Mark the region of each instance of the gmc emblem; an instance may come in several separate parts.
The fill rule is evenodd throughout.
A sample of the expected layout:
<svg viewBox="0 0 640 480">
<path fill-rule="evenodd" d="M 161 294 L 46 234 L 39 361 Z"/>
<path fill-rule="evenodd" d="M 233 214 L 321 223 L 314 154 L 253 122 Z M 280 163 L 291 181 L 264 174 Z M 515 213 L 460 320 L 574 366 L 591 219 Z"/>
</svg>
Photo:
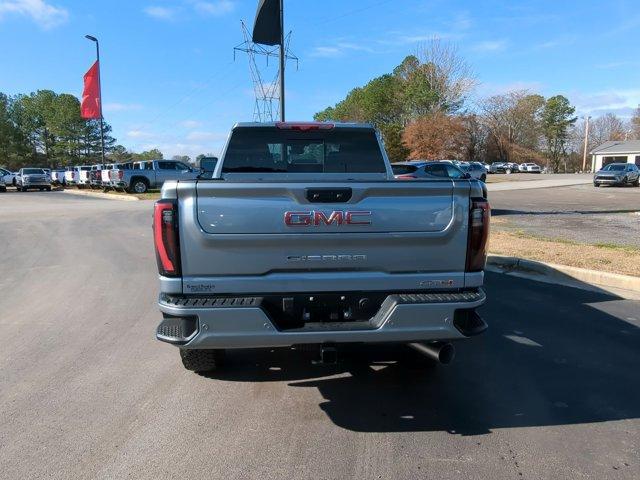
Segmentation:
<svg viewBox="0 0 640 480">
<path fill-rule="evenodd" d="M 328 215 L 321 211 L 315 211 L 289 211 L 284 213 L 284 221 L 287 226 L 306 226 L 335 225 L 339 226 L 344 225 L 371 225 L 371 211 L 333 211 Z"/>
</svg>

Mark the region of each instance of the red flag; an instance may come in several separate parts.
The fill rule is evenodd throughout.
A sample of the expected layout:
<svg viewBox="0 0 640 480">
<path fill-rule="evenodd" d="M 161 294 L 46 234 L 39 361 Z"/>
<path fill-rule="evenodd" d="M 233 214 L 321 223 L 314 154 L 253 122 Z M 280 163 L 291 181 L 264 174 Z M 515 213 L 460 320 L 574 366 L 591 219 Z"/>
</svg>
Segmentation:
<svg viewBox="0 0 640 480">
<path fill-rule="evenodd" d="M 99 63 L 97 60 L 86 73 L 84 76 L 84 87 L 81 105 L 81 117 L 87 119 L 99 119 L 101 115 L 100 80 L 99 75 Z"/>
</svg>

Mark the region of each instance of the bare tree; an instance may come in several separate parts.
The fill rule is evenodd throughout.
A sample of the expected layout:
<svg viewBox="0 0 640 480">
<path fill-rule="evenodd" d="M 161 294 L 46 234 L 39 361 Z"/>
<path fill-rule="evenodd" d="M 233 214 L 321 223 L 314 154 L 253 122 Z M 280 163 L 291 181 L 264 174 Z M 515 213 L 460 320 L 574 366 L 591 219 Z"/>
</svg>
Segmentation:
<svg viewBox="0 0 640 480">
<path fill-rule="evenodd" d="M 639 140 L 640 140 L 640 105 L 635 112 L 630 122 L 631 132 L 633 136 L 634 139 Z"/>
<path fill-rule="evenodd" d="M 472 91 L 476 84 L 475 76 L 471 68 L 459 54 L 456 48 L 453 44 L 435 39 L 418 46 L 415 54 L 407 56 L 399 66 L 394 69 L 393 76 L 399 83 L 398 96 L 398 102 L 402 107 L 402 114 L 401 123 L 405 125 L 416 120 L 420 117 L 438 112 L 443 112 L 448 114 L 458 112 L 463 106 L 468 94 Z"/>
<path fill-rule="evenodd" d="M 596 147 L 607 141 L 621 141 L 625 139 L 628 129 L 624 121 L 611 112 L 597 118 L 590 123 L 589 142 L 593 147 Z"/>
<path fill-rule="evenodd" d="M 518 90 L 499 95 L 491 96 L 480 103 L 480 109 L 483 113 L 482 120 L 487 129 L 492 149 L 501 161 L 521 161 L 537 159 L 536 151 L 540 148 L 541 130 L 540 116 L 544 106 L 544 97 L 532 94 L 526 90 Z"/>
<path fill-rule="evenodd" d="M 430 66 L 428 71 L 430 86 L 437 95 L 441 109 L 445 112 L 447 107 L 456 106 L 460 107 L 468 95 L 477 85 L 475 74 L 469 64 L 459 55 L 457 47 L 449 42 L 443 42 L 439 38 L 435 38 L 430 41 L 417 47 L 416 57 L 424 64 Z"/>
<path fill-rule="evenodd" d="M 461 118 L 464 129 L 462 133 L 462 145 L 465 153 L 464 160 L 469 161 L 477 161 L 484 156 L 486 150 L 486 146 L 488 131 L 478 114 L 468 114 L 460 117 Z"/>
</svg>

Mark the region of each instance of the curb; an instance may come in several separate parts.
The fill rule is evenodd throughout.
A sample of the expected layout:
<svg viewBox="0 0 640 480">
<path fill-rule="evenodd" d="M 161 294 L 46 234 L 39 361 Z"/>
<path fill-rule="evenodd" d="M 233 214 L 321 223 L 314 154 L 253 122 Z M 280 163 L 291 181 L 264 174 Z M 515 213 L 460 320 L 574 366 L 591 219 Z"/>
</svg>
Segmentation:
<svg viewBox="0 0 640 480">
<path fill-rule="evenodd" d="M 72 189 L 64 189 L 63 192 L 75 195 L 91 197 L 100 198 L 109 200 L 126 201 L 139 201 L 139 198 L 135 196 L 115 195 L 98 192 L 80 190 Z"/>
<path fill-rule="evenodd" d="M 612 273 L 549 263 L 513 257 L 489 254 L 487 260 L 487 270 L 508 274 L 512 273 L 521 276 L 527 276 L 532 279 L 576 287 L 589 290 L 612 292 L 625 298 L 634 299 L 640 299 L 640 277 Z"/>
</svg>

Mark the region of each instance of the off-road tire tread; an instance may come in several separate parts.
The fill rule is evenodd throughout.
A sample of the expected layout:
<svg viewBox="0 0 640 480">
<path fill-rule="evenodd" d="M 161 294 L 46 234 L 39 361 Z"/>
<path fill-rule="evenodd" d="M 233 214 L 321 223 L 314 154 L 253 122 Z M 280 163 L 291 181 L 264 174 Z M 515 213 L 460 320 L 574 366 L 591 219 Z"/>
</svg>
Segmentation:
<svg viewBox="0 0 640 480">
<path fill-rule="evenodd" d="M 206 372 L 216 370 L 223 366 L 224 363 L 225 351 L 218 349 L 180 349 L 180 356 L 185 369 L 196 372 Z"/>
</svg>

